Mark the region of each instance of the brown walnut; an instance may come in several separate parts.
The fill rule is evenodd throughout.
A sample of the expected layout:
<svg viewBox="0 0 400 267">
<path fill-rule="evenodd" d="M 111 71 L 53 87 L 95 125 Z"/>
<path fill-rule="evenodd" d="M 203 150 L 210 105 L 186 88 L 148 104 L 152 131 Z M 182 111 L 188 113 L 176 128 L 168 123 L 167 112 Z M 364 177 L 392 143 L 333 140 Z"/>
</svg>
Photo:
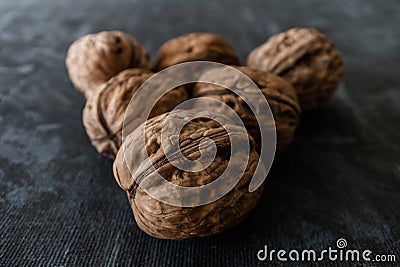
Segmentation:
<svg viewBox="0 0 400 267">
<path fill-rule="evenodd" d="M 158 53 L 158 57 L 156 67 L 159 70 L 163 69 L 176 64 L 191 61 L 211 61 L 226 64 L 237 65 L 239 64 L 239 60 L 232 45 L 228 43 L 225 39 L 217 35 L 209 33 L 193 33 L 185 35 L 170 40 L 163 44 Z"/>
<path fill-rule="evenodd" d="M 85 35 L 71 45 L 68 50 L 66 60 L 66 64 L 69 76 L 76 89 L 85 94 L 86 98 L 102 84 L 121 71 L 130 68 L 142 68 L 151 69 L 152 65 L 148 52 L 141 46 L 135 38 L 125 33 L 118 31 L 104 31 L 98 33 Z"/>
<path fill-rule="evenodd" d="M 151 71 L 144 69 L 134 68 L 136 69 L 128 69 L 121 72 L 104 84 L 88 98 L 83 113 L 83 122 L 87 133 L 92 143 L 99 153 L 114 158 L 122 142 L 122 130 L 125 113 L 131 99 L 137 90 L 149 77 L 153 75 Z M 174 89 L 165 94 L 157 103 L 152 110 L 149 116 L 152 117 L 170 111 L 177 105 L 187 99 L 186 89 L 182 86 Z"/>
<path fill-rule="evenodd" d="M 312 28 L 294 28 L 285 32 L 277 34 L 268 39 L 267 42 L 256 48 L 250 53 L 247 59 L 247 65 L 253 68 L 259 69 L 277 74 L 285 79 L 293 85 L 297 92 L 300 104 L 303 110 L 312 110 L 317 108 L 326 102 L 337 88 L 343 73 L 343 61 L 340 54 L 334 47 L 332 42 L 327 36 Z"/>
<path fill-rule="evenodd" d="M 142 160 L 138 148 L 138 144 L 143 138 L 143 132 L 137 129 L 128 136 L 123 145 L 124 149 L 120 149 L 114 162 L 113 169 L 115 178 L 122 189 L 127 192 L 130 203 L 136 222 L 141 229 L 148 234 L 155 237 L 169 239 L 183 239 L 198 236 L 206 236 L 215 234 L 235 225 L 245 218 L 256 204 L 263 192 L 263 185 L 256 190 L 250 193 L 248 188 L 259 159 L 258 155 L 254 148 L 253 141 L 250 136 L 251 148 L 248 161 L 244 162 L 241 152 L 235 152 L 230 159 L 230 139 L 224 128 L 214 120 L 200 117 L 192 120 L 187 123 L 179 134 L 180 151 L 187 159 L 194 160 L 198 157 L 200 142 L 206 138 L 211 138 L 218 149 L 215 158 L 208 167 L 200 171 L 193 172 L 181 170 L 175 167 L 166 160 L 165 155 L 172 152 L 161 149 L 160 141 L 161 129 L 164 125 L 167 114 L 162 114 L 147 121 L 145 133 L 145 143 L 148 156 L 155 169 L 150 172 Z M 237 184 L 227 194 L 215 201 L 204 205 L 192 207 L 184 207 L 167 204 L 154 198 L 137 184 L 146 179 L 152 179 L 151 175 L 156 171 L 165 179 L 173 184 L 188 187 L 196 187 L 205 185 L 217 179 L 225 170 L 229 160 L 235 167 L 240 161 L 247 167 Z M 158 183 L 151 185 L 163 194 L 170 195 Z M 186 111 L 177 110 L 175 114 L 182 118 L 186 116 Z M 248 138 L 247 133 L 236 136 L 242 140 Z M 137 175 L 131 174 L 129 170 L 141 170 Z M 235 127 L 230 127 L 230 134 L 235 134 Z M 193 193 L 192 199 L 203 197 Z M 181 195 L 177 194 L 175 198 L 180 201 Z M 170 135 L 177 134 L 173 128 Z M 131 156 L 126 156 L 129 152 Z"/>
<path fill-rule="evenodd" d="M 244 66 L 238 67 L 234 67 L 246 75 L 258 86 L 265 98 L 265 99 L 254 98 L 254 101 L 267 101 L 271 109 L 275 122 L 277 141 L 277 153 L 280 154 L 285 151 L 292 141 L 300 121 L 301 110 L 299 106 L 295 89 L 286 81 L 277 75 L 254 69 Z M 194 87 L 193 97 L 207 97 L 219 100 L 232 108 L 240 117 L 249 132 L 255 140 L 259 152 L 261 141 L 261 137 L 259 127 L 257 120 L 244 100 L 240 97 L 224 87 L 210 83 L 196 83 Z M 251 86 L 241 85 L 241 80 L 237 77 L 232 77 L 228 76 L 230 86 L 242 91 L 249 96 L 256 88 Z M 219 112 L 218 107 L 212 102 L 202 101 L 201 99 L 194 104 L 194 108 L 207 108 Z M 260 124 L 269 123 L 261 120 Z"/>
</svg>

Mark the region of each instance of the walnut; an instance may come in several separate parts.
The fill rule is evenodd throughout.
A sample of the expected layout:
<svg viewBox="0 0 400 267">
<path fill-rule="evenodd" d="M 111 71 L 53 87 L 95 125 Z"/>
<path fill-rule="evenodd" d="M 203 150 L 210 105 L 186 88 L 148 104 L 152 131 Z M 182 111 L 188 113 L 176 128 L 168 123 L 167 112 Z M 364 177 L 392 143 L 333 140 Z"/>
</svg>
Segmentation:
<svg viewBox="0 0 400 267">
<path fill-rule="evenodd" d="M 83 113 L 83 122 L 87 133 L 92 143 L 96 148 L 99 153 L 114 158 L 122 142 L 122 132 L 123 122 L 126 110 L 132 97 L 137 90 L 153 73 L 149 70 L 136 68 L 137 69 L 128 69 L 121 72 L 107 82 L 91 95 L 87 100 Z M 187 99 L 186 89 L 182 86 L 174 89 L 165 94 L 157 103 L 150 114 L 150 118 L 171 110 L 177 105 Z"/>
<path fill-rule="evenodd" d="M 300 121 L 301 110 L 297 100 L 296 91 L 288 82 L 276 75 L 244 66 L 240 67 L 235 67 L 250 78 L 261 90 L 270 107 L 274 117 L 277 136 L 277 153 L 281 154 L 285 151 L 292 141 Z M 240 117 L 249 132 L 255 140 L 259 151 L 260 151 L 261 136 L 259 126 L 255 117 L 246 103 L 242 98 L 223 87 L 210 83 L 196 83 L 193 93 L 193 97 L 208 97 L 219 100 L 232 108 Z M 240 83 L 239 77 L 227 77 L 232 88 L 236 88 L 242 90 L 248 94 L 257 87 L 247 87 L 243 87 Z M 215 102 L 210 102 L 199 99 L 194 105 L 194 108 L 202 109 L 207 108 L 219 112 L 218 106 L 215 106 Z M 265 101 L 262 99 L 257 99 L 254 101 Z"/>
<path fill-rule="evenodd" d="M 244 161 L 241 152 L 230 153 L 230 139 L 224 127 L 213 119 L 199 117 L 191 120 L 184 126 L 178 136 L 180 152 L 188 159 L 193 160 L 197 159 L 199 145 L 207 137 L 212 139 L 218 149 L 215 158 L 207 168 L 194 172 L 181 170 L 175 167 L 166 160 L 166 153 L 160 146 L 160 135 L 166 119 L 167 114 L 162 114 L 147 121 L 145 133 L 145 143 L 148 156 L 155 169 L 151 173 L 139 154 L 143 152 L 138 149 L 138 144 L 143 138 L 143 132 L 137 129 L 130 134 L 124 142 L 124 149 L 120 149 L 114 162 L 113 169 L 115 178 L 122 189 L 127 192 L 130 203 L 136 222 L 141 229 L 148 234 L 155 237 L 169 239 L 181 239 L 198 236 L 206 236 L 215 234 L 235 225 L 246 217 L 258 201 L 263 190 L 263 184 L 256 190 L 250 193 L 248 187 L 258 162 L 259 156 L 252 145 L 250 151 L 248 161 Z M 152 179 L 152 173 L 157 172 L 165 179 L 171 183 L 185 187 L 200 187 L 216 180 L 226 168 L 230 159 L 235 167 L 242 161 L 245 171 L 239 181 L 228 193 L 217 200 L 204 205 L 190 207 L 174 206 L 158 200 L 149 195 L 136 181 L 142 185 L 144 179 Z M 178 121 L 192 111 L 175 110 Z M 151 186 L 158 191 L 166 191 L 155 181 Z M 237 140 L 249 139 L 245 132 L 244 135 L 237 135 Z M 234 134 L 238 126 L 231 126 L 229 132 Z M 179 201 L 182 196 L 178 194 L 172 196 Z M 135 174 L 130 174 L 129 170 L 141 170 Z M 193 199 L 202 198 L 197 194 L 193 194 Z M 170 135 L 177 134 L 173 128 Z M 131 153 L 130 157 L 123 153 Z M 254 141 L 250 138 L 251 145 Z M 169 190 L 164 194 L 170 194 Z"/>
<path fill-rule="evenodd" d="M 66 64 L 70 78 L 76 89 L 85 94 L 86 98 L 102 84 L 121 71 L 125 69 L 136 67 L 150 69 L 152 66 L 148 52 L 140 45 L 136 39 L 129 35 L 119 31 L 112 31 L 108 32 L 104 31 L 98 33 L 86 35 L 73 43 L 68 50 L 66 60 Z"/>
<path fill-rule="evenodd" d="M 299 102 L 303 110 L 312 110 L 317 108 L 326 102 L 337 88 L 343 73 L 343 61 L 339 52 L 335 50 L 332 42 L 327 36 L 322 34 L 315 29 L 299 28 L 293 28 L 288 31 L 272 36 L 267 42 L 256 48 L 250 53 L 247 59 L 247 65 L 254 68 L 277 74 L 284 78 L 292 84 L 297 91 Z"/>
<path fill-rule="evenodd" d="M 170 40 L 163 44 L 158 53 L 157 65 L 156 69 L 160 70 L 179 63 L 194 61 L 211 61 L 226 64 L 239 65 L 239 60 L 232 45 L 228 43 L 225 39 L 217 35 L 209 33 L 193 33 L 185 35 Z"/>
</svg>

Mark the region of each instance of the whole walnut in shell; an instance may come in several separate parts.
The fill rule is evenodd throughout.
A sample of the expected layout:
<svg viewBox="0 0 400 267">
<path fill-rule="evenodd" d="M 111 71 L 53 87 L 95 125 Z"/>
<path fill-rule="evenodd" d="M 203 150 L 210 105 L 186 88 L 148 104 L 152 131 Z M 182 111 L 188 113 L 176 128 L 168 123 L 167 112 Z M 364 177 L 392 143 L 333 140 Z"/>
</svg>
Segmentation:
<svg viewBox="0 0 400 267">
<path fill-rule="evenodd" d="M 249 137 L 251 146 L 247 162 L 243 158 L 242 151 L 230 153 L 231 142 L 227 132 L 224 127 L 213 119 L 199 117 L 188 122 L 179 133 L 173 128 L 174 122 L 168 130 L 171 136 L 179 134 L 178 139 L 180 151 L 188 160 L 195 160 L 199 155 L 199 147 L 206 138 L 210 138 L 216 144 L 217 150 L 214 160 L 204 169 L 195 172 L 179 169 L 166 159 L 166 154 L 175 155 L 169 151 L 161 148 L 161 130 L 164 126 L 167 114 L 162 114 L 147 121 L 145 129 L 145 151 L 138 149 L 140 143 L 143 139 L 143 131 L 138 128 L 127 137 L 118 153 L 114 162 L 113 169 L 115 178 L 122 189 L 127 192 L 131 207 L 138 226 L 146 233 L 157 238 L 174 239 L 183 239 L 198 236 L 206 236 L 215 234 L 235 225 L 246 217 L 259 200 L 263 190 L 263 184 L 254 191 L 249 193 L 249 185 L 258 163 L 259 157 L 254 148 L 253 140 Z M 166 195 L 172 194 L 153 179 L 155 171 L 172 184 L 184 187 L 200 187 L 217 180 L 227 167 L 229 161 L 234 167 L 244 163 L 243 174 L 230 191 L 219 199 L 204 205 L 194 206 L 172 205 L 162 201 L 158 200 L 144 190 L 142 185 L 146 180 L 150 180 L 151 189 Z M 230 125 L 229 133 L 237 136 L 233 143 L 249 140 L 247 133 L 237 134 L 236 126 Z M 176 120 L 184 119 L 190 111 L 175 110 Z M 150 171 L 143 159 L 144 152 L 151 162 L 154 169 Z M 174 199 L 184 202 L 182 194 L 173 194 Z M 189 196 L 195 200 L 205 196 L 195 193 Z"/>
<path fill-rule="evenodd" d="M 271 109 L 275 122 L 277 141 L 277 153 L 281 154 L 285 151 L 292 141 L 300 121 L 301 110 L 297 98 L 295 89 L 286 81 L 282 78 L 274 74 L 244 66 L 239 67 L 233 66 L 246 75 L 258 86 L 265 98 L 266 99 L 260 99 L 255 96 L 253 101 L 267 101 Z M 196 83 L 194 87 L 193 97 L 206 97 L 218 100 L 230 106 L 239 116 L 242 120 L 246 128 L 255 140 L 259 152 L 261 141 L 261 137 L 259 124 L 267 124 L 270 122 L 264 121 L 258 122 L 245 100 L 224 87 L 211 83 Z M 240 76 L 234 77 L 228 77 L 231 88 L 235 88 L 242 91 L 250 97 L 253 91 L 258 89 L 250 85 L 241 84 Z M 212 102 L 205 101 L 201 98 L 194 104 L 194 108 L 209 109 L 219 113 L 219 106 Z M 218 72 L 210 72 L 217 78 Z"/>
<path fill-rule="evenodd" d="M 83 122 L 87 133 L 92 143 L 99 153 L 114 158 L 122 142 L 122 129 L 126 111 L 131 99 L 137 90 L 147 79 L 153 75 L 151 71 L 144 69 L 134 68 L 136 69 L 128 69 L 121 72 L 104 84 L 88 98 L 83 113 Z M 172 110 L 174 107 L 187 99 L 186 89 L 182 86 L 173 89 L 164 95 L 157 103 L 152 110 L 149 116 L 152 117 Z"/>
<path fill-rule="evenodd" d="M 297 91 L 299 102 L 303 110 L 312 110 L 317 108 L 326 102 L 337 88 L 343 73 L 343 61 L 339 52 L 334 47 L 332 42 L 327 36 L 322 34 L 315 29 L 309 28 L 294 28 L 284 32 L 273 36 L 267 40 L 267 42 L 256 48 L 250 53 L 247 59 L 247 65 L 253 68 L 259 69 L 277 74 L 284 78 L 294 86 Z"/>
<path fill-rule="evenodd" d="M 158 57 L 156 67 L 159 70 L 163 69 L 176 64 L 191 61 L 211 61 L 226 64 L 237 65 L 239 64 L 239 60 L 232 45 L 228 43 L 225 39 L 217 35 L 209 33 L 193 33 L 185 35 L 170 40 L 163 44 L 158 53 Z"/>
<path fill-rule="evenodd" d="M 66 60 L 66 64 L 69 76 L 76 89 L 85 94 L 86 98 L 101 85 L 122 70 L 135 67 L 142 68 L 151 69 L 152 65 L 148 52 L 141 46 L 135 38 L 125 33 L 118 31 L 104 31 L 98 33 L 85 35 L 71 45 L 68 50 Z"/>
</svg>

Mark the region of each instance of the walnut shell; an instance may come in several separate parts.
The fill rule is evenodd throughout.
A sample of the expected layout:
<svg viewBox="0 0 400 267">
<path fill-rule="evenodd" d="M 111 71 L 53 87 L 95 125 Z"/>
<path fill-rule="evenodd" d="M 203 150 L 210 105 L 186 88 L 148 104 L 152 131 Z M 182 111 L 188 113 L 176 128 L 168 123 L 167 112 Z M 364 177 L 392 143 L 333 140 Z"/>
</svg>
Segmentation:
<svg viewBox="0 0 400 267">
<path fill-rule="evenodd" d="M 270 107 L 274 117 L 277 139 L 277 153 L 281 154 L 285 151 L 292 141 L 300 121 L 301 110 L 297 98 L 295 89 L 286 81 L 277 75 L 254 69 L 244 66 L 234 67 L 249 77 L 261 90 Z M 258 151 L 260 151 L 261 137 L 259 126 L 255 117 L 248 106 L 242 98 L 234 94 L 224 87 L 209 83 L 196 83 L 194 87 L 193 97 L 209 97 L 220 101 L 228 105 L 239 115 L 247 129 L 256 142 Z M 211 103 L 200 100 L 194 103 L 194 108 L 209 109 L 219 112 L 218 107 Z M 228 77 L 231 86 L 242 90 L 250 94 L 255 87 L 242 88 L 238 83 L 240 83 L 239 77 Z M 262 98 L 258 101 L 264 101 Z"/>
<path fill-rule="evenodd" d="M 89 97 L 83 111 L 83 123 L 91 142 L 98 152 L 111 158 L 114 158 L 122 142 L 122 128 L 126 110 L 132 97 L 137 90 L 153 73 L 149 70 L 136 68 L 137 69 L 128 69 L 121 72 L 112 78 Z M 177 105 L 187 99 L 186 89 L 182 86 L 174 89 L 165 94 L 157 103 L 154 107 L 149 116 L 152 117 L 170 111 Z"/>
<path fill-rule="evenodd" d="M 273 36 L 267 40 L 267 42 L 256 48 L 250 53 L 247 59 L 247 65 L 253 68 L 259 69 L 277 74 L 284 78 L 294 86 L 297 92 L 300 104 L 303 110 L 312 110 L 317 108 L 326 102 L 337 88 L 343 73 L 343 61 L 339 52 L 335 50 L 332 42 L 327 36 L 322 34 L 315 29 L 309 28 L 294 28 L 284 32 Z"/>
<path fill-rule="evenodd" d="M 255 149 L 251 148 L 248 161 L 243 163 L 246 169 L 236 186 L 224 196 L 213 202 L 204 205 L 192 207 L 184 207 L 169 205 L 154 198 L 145 192 L 136 182 L 147 178 L 140 179 L 141 175 L 135 176 L 130 173 L 128 166 L 132 169 L 136 170 L 140 169 L 140 174 L 145 174 L 149 180 L 149 174 L 140 159 L 137 141 L 143 138 L 142 131 L 135 130 L 127 138 L 117 155 L 113 166 L 114 176 L 121 188 L 127 192 L 136 222 L 141 229 L 148 234 L 157 238 L 174 239 L 181 239 L 198 236 L 206 236 L 215 234 L 235 225 L 245 218 L 259 200 L 263 190 L 263 185 L 256 190 L 250 193 L 248 187 L 258 162 L 259 157 Z M 206 137 L 210 138 L 217 144 L 218 151 L 214 160 L 206 169 L 196 172 L 182 171 L 165 161 L 165 152 L 160 147 L 160 132 L 167 114 L 163 114 L 148 120 L 146 128 L 145 139 L 146 149 L 150 159 L 157 172 L 165 179 L 174 184 L 186 187 L 196 187 L 208 184 L 218 178 L 225 169 L 229 160 L 236 166 L 239 161 L 243 161 L 243 156 L 235 153 L 230 159 L 230 140 L 224 128 L 216 121 L 206 118 L 197 118 L 188 122 L 179 134 L 180 151 L 189 159 L 196 159 L 198 151 L 199 144 Z M 187 115 L 186 111 L 179 111 L 178 116 L 183 118 Z M 133 153 L 131 157 L 124 155 L 124 150 Z M 157 190 L 161 191 L 166 190 L 153 183 Z M 238 138 L 248 138 L 247 134 L 238 136 Z M 201 196 L 194 194 L 192 198 L 200 198 Z M 233 133 L 235 128 L 231 128 L 230 133 Z M 181 195 L 173 195 L 179 199 Z M 249 140 L 253 145 L 253 139 Z"/>
<path fill-rule="evenodd" d="M 211 61 L 226 64 L 237 65 L 239 64 L 239 60 L 232 45 L 228 43 L 225 39 L 217 35 L 209 33 L 193 33 L 185 35 L 170 40 L 163 44 L 158 53 L 158 57 L 156 67 L 159 70 L 163 69 L 176 64 L 191 61 Z"/>
<path fill-rule="evenodd" d="M 76 89 L 85 94 L 86 98 L 102 84 L 121 71 L 125 69 L 138 67 L 141 68 L 151 69 L 152 65 L 148 52 L 142 47 L 135 38 L 125 33 L 118 31 L 105 31 L 97 33 L 85 35 L 71 45 L 68 50 L 66 60 L 66 64 L 69 76 Z"/>
</svg>

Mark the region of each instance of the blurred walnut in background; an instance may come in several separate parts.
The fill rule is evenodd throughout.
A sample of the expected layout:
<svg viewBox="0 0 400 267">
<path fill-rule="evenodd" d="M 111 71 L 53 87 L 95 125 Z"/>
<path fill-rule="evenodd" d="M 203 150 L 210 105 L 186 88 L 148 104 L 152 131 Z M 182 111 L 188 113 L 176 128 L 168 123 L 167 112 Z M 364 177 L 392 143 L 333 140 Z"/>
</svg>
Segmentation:
<svg viewBox="0 0 400 267">
<path fill-rule="evenodd" d="M 194 61 L 210 61 L 230 65 L 239 65 L 239 60 L 232 45 L 228 43 L 225 39 L 217 35 L 209 33 L 192 33 L 178 37 L 165 42 L 159 50 L 156 66 L 157 70 L 160 70 L 179 63 Z"/>
<path fill-rule="evenodd" d="M 66 64 L 69 76 L 76 89 L 85 94 L 86 98 L 102 84 L 121 71 L 125 69 L 137 67 L 142 68 L 151 69 L 152 65 L 148 52 L 141 46 L 135 38 L 125 33 L 118 31 L 105 31 L 97 33 L 85 35 L 71 45 L 68 50 L 66 60 Z"/>
<path fill-rule="evenodd" d="M 327 36 L 322 34 L 315 29 L 299 28 L 294 28 L 285 32 L 277 34 L 268 39 L 267 42 L 256 48 L 250 53 L 247 59 L 247 65 L 254 68 L 277 74 L 285 79 L 293 85 L 297 92 L 300 104 L 303 110 L 312 110 L 317 108 L 326 102 L 337 88 L 343 73 L 343 61 L 339 52 L 335 50 L 332 42 Z"/>
</svg>

